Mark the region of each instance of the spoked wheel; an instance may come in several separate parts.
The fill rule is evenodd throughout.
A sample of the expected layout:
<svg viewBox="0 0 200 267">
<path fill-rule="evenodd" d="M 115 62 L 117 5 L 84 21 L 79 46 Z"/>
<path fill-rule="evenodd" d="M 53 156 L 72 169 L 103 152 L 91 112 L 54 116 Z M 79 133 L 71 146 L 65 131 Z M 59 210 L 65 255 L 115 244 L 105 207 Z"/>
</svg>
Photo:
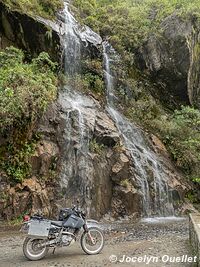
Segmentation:
<svg viewBox="0 0 200 267">
<path fill-rule="evenodd" d="M 23 246 L 23 250 L 25 257 L 29 259 L 30 260 L 34 261 L 39 260 L 45 257 L 48 251 L 48 247 L 46 247 L 44 243 L 47 241 L 43 239 L 39 239 L 29 238 L 27 237 L 24 242 Z"/>
<path fill-rule="evenodd" d="M 84 232 L 81 237 L 81 246 L 85 253 L 89 254 L 90 255 L 94 255 L 100 253 L 104 246 L 104 238 L 103 234 L 101 230 L 95 227 L 90 227 L 92 228 L 89 228 L 88 232 Z"/>
</svg>

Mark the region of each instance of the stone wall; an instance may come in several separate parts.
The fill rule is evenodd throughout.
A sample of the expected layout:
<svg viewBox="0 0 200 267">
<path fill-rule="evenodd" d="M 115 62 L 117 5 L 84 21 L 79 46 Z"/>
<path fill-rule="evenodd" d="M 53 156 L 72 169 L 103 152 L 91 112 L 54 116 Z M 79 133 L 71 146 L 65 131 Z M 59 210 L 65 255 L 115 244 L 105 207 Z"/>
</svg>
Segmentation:
<svg viewBox="0 0 200 267">
<path fill-rule="evenodd" d="M 192 246 L 194 256 L 197 256 L 198 260 L 197 261 L 197 265 L 195 266 L 200 266 L 200 232 L 200 214 L 198 213 L 193 213 L 189 215 L 189 226 L 190 242 Z"/>
</svg>

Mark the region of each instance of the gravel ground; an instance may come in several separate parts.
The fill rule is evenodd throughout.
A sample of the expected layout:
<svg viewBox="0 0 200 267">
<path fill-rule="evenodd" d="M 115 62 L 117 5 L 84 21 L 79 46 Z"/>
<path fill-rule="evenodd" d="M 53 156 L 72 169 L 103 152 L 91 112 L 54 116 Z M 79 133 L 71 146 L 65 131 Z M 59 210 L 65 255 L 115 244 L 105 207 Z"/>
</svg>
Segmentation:
<svg viewBox="0 0 200 267">
<path fill-rule="evenodd" d="M 104 224 L 102 226 L 105 230 L 106 242 L 105 247 L 101 254 L 93 256 L 85 255 L 78 242 L 69 247 L 65 247 L 57 250 L 53 256 L 51 249 L 45 259 L 35 262 L 27 261 L 23 255 L 22 246 L 24 236 L 18 233 L 9 231 L 7 232 L 0 232 L 0 267 L 26 267 L 24 266 L 34 267 L 38 266 L 45 267 L 68 267 L 72 266 L 83 267 L 94 267 L 111 266 L 122 267 L 133 266 L 142 267 L 146 266 L 155 267 L 163 267 L 167 266 L 174 267 L 188 267 L 195 266 L 191 263 L 187 263 L 187 258 L 175 259 L 179 261 L 183 260 L 185 262 L 173 262 L 175 257 L 182 257 L 183 255 L 192 256 L 190 249 L 188 238 L 188 220 L 186 217 L 185 219 L 144 221 L 143 222 L 131 223 L 119 222 L 121 223 Z M 121 262 L 124 257 L 125 254 L 125 261 Z"/>
</svg>

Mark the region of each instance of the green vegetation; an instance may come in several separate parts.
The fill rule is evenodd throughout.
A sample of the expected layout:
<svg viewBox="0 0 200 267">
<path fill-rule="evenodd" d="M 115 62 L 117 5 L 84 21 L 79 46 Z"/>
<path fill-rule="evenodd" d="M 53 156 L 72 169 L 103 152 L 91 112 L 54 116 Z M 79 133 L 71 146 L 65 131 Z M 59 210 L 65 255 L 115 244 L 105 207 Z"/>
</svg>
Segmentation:
<svg viewBox="0 0 200 267">
<path fill-rule="evenodd" d="M 175 110 L 173 115 L 170 120 L 164 120 L 160 121 L 160 133 L 164 136 L 164 140 L 177 164 L 179 166 L 193 179 L 199 177 L 200 177 L 200 116 L 200 111 L 191 107 L 186 106 L 186 107 L 182 106 L 181 110 Z"/>
<path fill-rule="evenodd" d="M 154 91 L 151 97 L 151 92 L 156 90 L 147 77 L 140 73 L 135 66 L 134 59 L 134 54 L 136 50 L 141 44 L 147 40 L 150 34 L 158 35 L 162 35 L 161 22 L 168 16 L 174 14 L 180 16 L 182 20 L 189 18 L 196 20 L 200 19 L 200 0 L 191 1 L 181 0 L 127 0 L 123 1 L 117 0 L 73 0 L 74 12 L 82 23 L 87 24 L 96 31 L 100 33 L 103 38 L 108 40 L 120 54 L 122 59 L 122 64 L 118 66 L 115 71 L 118 75 L 117 93 L 120 99 L 120 102 L 124 102 L 124 113 L 131 119 L 139 124 L 142 123 L 145 128 L 158 135 L 166 145 L 176 163 L 194 183 L 199 183 L 200 179 L 200 112 L 194 108 L 185 106 L 179 107 L 180 103 L 172 103 L 170 99 L 166 100 L 165 109 L 160 101 L 160 96 L 155 96 Z M 127 97 L 124 88 L 127 86 L 132 92 L 132 96 Z M 199 51 L 198 44 L 194 50 L 195 56 Z M 91 81 L 90 74 L 85 76 Z M 120 88 L 122 83 L 122 91 Z"/>
<path fill-rule="evenodd" d="M 6 5 L 9 9 L 18 11 L 22 13 L 25 13 L 32 16 L 36 16 L 34 15 L 41 16 L 47 18 L 53 18 L 55 15 L 56 11 L 63 8 L 63 2 L 60 0 L 0 0 L 0 2 L 1 2 Z"/>
<path fill-rule="evenodd" d="M 73 88 L 76 88 L 76 90 L 86 93 L 94 93 L 97 97 L 102 95 L 103 94 L 105 89 L 104 82 L 98 75 L 94 75 L 90 73 L 86 73 L 88 74 L 78 75 L 77 75 L 73 77 L 67 77 L 64 82 Z"/>
<path fill-rule="evenodd" d="M 67 84 L 73 88 L 81 92 L 88 93 L 92 93 L 100 100 L 103 95 L 104 95 L 105 91 L 104 75 L 103 74 L 102 62 L 98 59 L 93 60 L 89 59 L 85 59 L 82 63 L 81 68 L 81 74 L 76 74 L 76 75 L 72 77 L 68 76 L 68 77 L 65 76 L 62 82 L 64 84 L 62 85 Z"/>
<path fill-rule="evenodd" d="M 41 53 L 37 59 L 33 59 L 31 63 L 24 63 L 24 55 L 22 51 L 12 47 L 0 52 L 0 126 L 1 132 L 14 126 L 17 127 L 24 124 L 32 122 L 47 108 L 48 104 L 55 99 L 57 91 L 57 77 L 54 72 L 56 68 L 56 64 L 51 61 L 47 53 Z"/>
<path fill-rule="evenodd" d="M 24 178 L 25 178 L 30 174 L 31 170 L 31 166 L 29 162 L 31 156 L 34 154 L 36 145 L 35 139 L 34 141 L 24 142 L 26 143 L 22 142 L 20 144 L 14 143 L 8 143 L 6 147 L 7 151 L 4 151 L 3 156 L 1 159 L 0 163 L 0 167 L 4 170 L 9 177 L 11 177 L 14 182 L 23 182 Z M 6 156 L 6 161 L 5 159 Z"/>
<path fill-rule="evenodd" d="M 199 183 L 200 179 L 200 111 L 192 107 L 186 106 L 182 106 L 180 110 L 176 110 L 171 114 L 164 111 L 155 100 L 151 99 L 150 101 L 146 99 L 147 100 L 140 100 L 138 104 L 137 101 L 132 108 L 128 109 L 127 114 L 130 118 L 139 123 L 141 123 L 152 132 L 160 136 L 163 141 L 166 145 L 168 149 L 176 163 L 188 176 L 193 182 Z"/>
<path fill-rule="evenodd" d="M 191 1 L 183 0 L 127 0 L 123 1 L 117 0 L 74 0 L 72 4 L 76 7 L 75 11 L 82 22 L 88 25 L 105 37 L 109 37 L 109 40 L 117 50 L 123 53 L 125 51 L 130 52 L 142 42 L 145 41 L 148 36 L 151 32 L 159 34 L 160 29 L 159 26 L 160 22 L 167 16 L 172 14 L 175 12 L 183 16 L 188 16 L 192 13 L 193 17 L 195 16 L 200 17 L 200 1 L 198 0 Z"/>
<path fill-rule="evenodd" d="M 123 179 L 125 180 L 120 181 L 120 185 L 125 188 L 128 189 L 129 188 L 131 184 L 129 180 L 127 179 Z"/>
<path fill-rule="evenodd" d="M 96 139 L 92 139 L 90 142 L 90 146 L 89 144 L 90 150 L 91 152 L 101 155 L 103 152 L 105 148 L 106 147 L 102 144 L 98 143 Z"/>
<path fill-rule="evenodd" d="M 189 191 L 186 196 L 186 200 L 187 199 L 193 204 L 197 204 L 199 202 L 196 194 L 194 193 L 196 192 L 193 192 Z"/>
<path fill-rule="evenodd" d="M 30 156 L 34 153 L 36 142 L 38 140 L 38 136 L 33 137 L 33 130 L 38 119 L 46 109 L 49 104 L 56 99 L 57 93 L 57 85 L 56 64 L 52 62 L 47 53 L 41 53 L 39 56 L 28 63 L 24 61 L 24 53 L 20 50 L 13 47 L 10 47 L 0 52 L 0 131 L 1 135 L 7 141 L 1 146 L 0 153 L 0 167 L 16 182 L 21 182 L 29 175 L 31 168 L 29 161 Z"/>
<path fill-rule="evenodd" d="M 28 214 L 26 213 L 28 212 L 23 212 L 23 213 L 14 219 L 8 221 L 8 225 L 13 226 L 17 226 L 22 225 L 24 215 Z"/>
</svg>

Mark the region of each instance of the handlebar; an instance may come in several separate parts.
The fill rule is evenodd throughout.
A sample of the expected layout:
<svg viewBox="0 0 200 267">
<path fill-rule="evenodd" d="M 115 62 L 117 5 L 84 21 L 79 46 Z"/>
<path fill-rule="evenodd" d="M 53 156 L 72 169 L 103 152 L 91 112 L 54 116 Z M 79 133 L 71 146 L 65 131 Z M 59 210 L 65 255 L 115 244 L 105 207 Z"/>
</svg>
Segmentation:
<svg viewBox="0 0 200 267">
<path fill-rule="evenodd" d="M 83 210 L 79 207 L 75 205 L 73 205 L 72 210 L 76 212 L 78 214 L 82 214 L 80 215 L 85 216 L 86 214 L 84 210 Z"/>
</svg>

